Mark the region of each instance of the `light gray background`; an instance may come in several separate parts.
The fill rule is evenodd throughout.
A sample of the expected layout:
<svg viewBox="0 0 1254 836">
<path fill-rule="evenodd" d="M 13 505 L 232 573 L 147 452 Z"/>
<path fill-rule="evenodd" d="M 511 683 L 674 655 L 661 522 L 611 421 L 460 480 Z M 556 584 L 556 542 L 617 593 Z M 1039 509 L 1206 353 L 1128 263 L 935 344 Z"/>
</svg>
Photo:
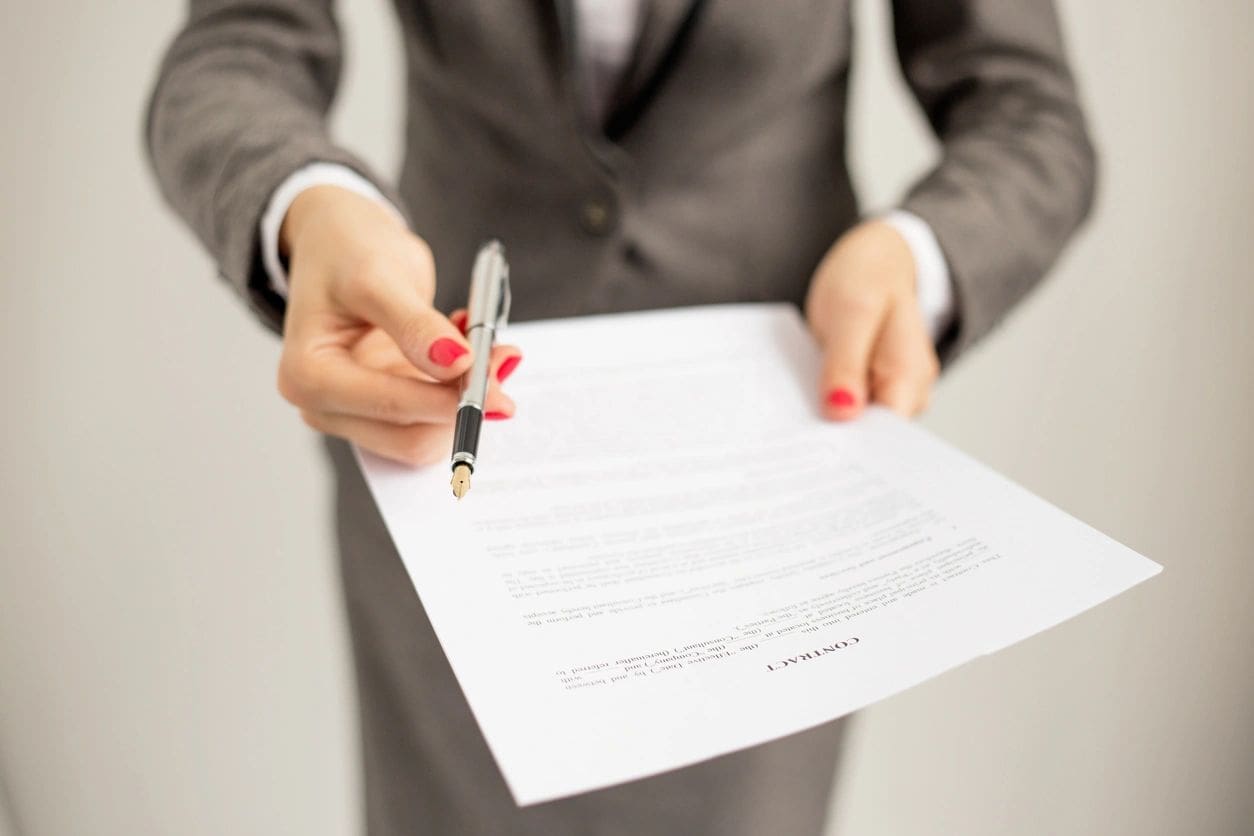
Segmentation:
<svg viewBox="0 0 1254 836">
<path fill-rule="evenodd" d="M 277 346 L 214 279 L 210 263 L 158 202 L 140 154 L 140 115 L 161 48 L 180 20 L 182 3 L 27 3 L 7 10 L 0 40 L 0 244 L 3 388 L 0 513 L 0 834 L 355 834 L 358 818 L 352 691 L 328 529 L 328 480 L 313 439 L 272 389 Z M 1251 162 L 1254 4 L 1239 0 L 1182 4 L 1168 0 L 1066 0 L 1061 5 L 1105 166 L 1098 211 L 1092 223 L 1044 289 L 942 384 L 927 426 L 1065 509 L 1167 566 L 1165 574 L 1102 608 L 994 657 L 978 661 L 863 713 L 842 775 L 831 827 L 838 834 L 1248 834 L 1254 819 L 1254 512 L 1254 329 L 1254 166 Z M 886 207 L 935 152 L 892 67 L 880 0 L 857 0 L 862 16 L 854 157 L 869 206 Z M 350 71 L 335 122 L 341 136 L 389 171 L 398 159 L 400 82 L 390 10 L 384 0 L 347 0 Z"/>
</svg>

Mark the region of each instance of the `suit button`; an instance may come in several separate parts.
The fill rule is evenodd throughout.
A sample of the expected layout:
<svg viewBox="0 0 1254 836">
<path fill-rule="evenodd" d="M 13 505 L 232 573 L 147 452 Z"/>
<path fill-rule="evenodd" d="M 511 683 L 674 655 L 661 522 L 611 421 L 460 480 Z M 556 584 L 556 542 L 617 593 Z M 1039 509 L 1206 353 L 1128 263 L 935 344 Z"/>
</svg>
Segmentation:
<svg viewBox="0 0 1254 836">
<path fill-rule="evenodd" d="M 640 248 L 634 241 L 629 240 L 624 243 L 622 250 L 622 257 L 627 264 L 636 269 L 643 269 L 648 266 L 646 258 Z"/>
<path fill-rule="evenodd" d="M 584 203 L 580 211 L 580 218 L 582 225 L 586 231 L 594 235 L 605 235 L 610 231 L 614 223 L 613 210 L 609 202 L 600 198 L 593 198 Z"/>
</svg>

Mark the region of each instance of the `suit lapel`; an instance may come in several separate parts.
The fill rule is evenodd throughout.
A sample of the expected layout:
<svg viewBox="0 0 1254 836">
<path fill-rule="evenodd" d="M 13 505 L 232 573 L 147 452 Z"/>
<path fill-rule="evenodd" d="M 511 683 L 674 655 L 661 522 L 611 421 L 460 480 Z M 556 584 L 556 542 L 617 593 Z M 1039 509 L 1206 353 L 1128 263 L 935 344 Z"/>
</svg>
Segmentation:
<svg viewBox="0 0 1254 836">
<path fill-rule="evenodd" d="M 547 37 L 545 52 L 550 57 L 555 74 L 559 76 L 566 75 L 565 83 L 571 88 L 569 76 L 578 69 L 574 58 L 577 49 L 574 22 L 574 0 L 536 0 Z"/>
<path fill-rule="evenodd" d="M 642 0 L 642 18 L 634 52 L 607 110 L 608 116 L 602 130 L 611 141 L 621 138 L 637 120 L 674 66 L 688 40 L 706 0 Z M 574 16 L 576 12 L 574 0 L 539 0 L 552 36 L 554 69 L 560 84 L 566 89 L 572 106 L 579 108 L 574 92 L 579 81 L 573 76 L 580 71 L 575 57 L 578 53 Z"/>
<path fill-rule="evenodd" d="M 642 0 L 642 18 L 635 50 L 610 105 L 604 130 L 608 138 L 615 141 L 627 132 L 655 96 L 662 83 L 670 73 L 691 36 L 691 32 L 706 0 Z"/>
<path fill-rule="evenodd" d="M 636 46 L 632 57 L 625 71 L 617 94 L 620 100 L 625 101 L 635 97 L 646 87 L 650 78 L 658 72 L 683 25 L 685 20 L 698 4 L 696 0 L 641 0 L 642 19 L 639 26 Z"/>
</svg>

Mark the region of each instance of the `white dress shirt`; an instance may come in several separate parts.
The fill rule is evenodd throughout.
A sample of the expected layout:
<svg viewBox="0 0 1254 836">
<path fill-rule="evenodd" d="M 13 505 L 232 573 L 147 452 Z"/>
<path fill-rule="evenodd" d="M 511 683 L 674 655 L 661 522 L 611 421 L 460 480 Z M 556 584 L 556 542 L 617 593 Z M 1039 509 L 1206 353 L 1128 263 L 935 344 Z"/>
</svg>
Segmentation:
<svg viewBox="0 0 1254 836">
<path fill-rule="evenodd" d="M 641 0 L 575 0 L 575 19 L 580 50 L 578 62 L 583 78 L 583 106 L 596 125 L 602 122 L 616 84 L 630 59 L 640 26 Z M 285 179 L 272 195 L 260 223 L 260 237 L 263 262 L 275 292 L 286 299 L 288 292 L 287 274 L 279 254 L 278 242 L 281 225 L 292 202 L 305 189 L 319 185 L 334 185 L 376 200 L 400 214 L 369 181 L 343 165 L 318 162 L 302 167 Z M 894 210 L 882 216 L 882 220 L 894 227 L 908 244 L 915 262 L 917 301 L 932 339 L 939 340 L 955 316 L 954 291 L 946 260 L 931 227 L 921 218 L 903 210 Z"/>
</svg>

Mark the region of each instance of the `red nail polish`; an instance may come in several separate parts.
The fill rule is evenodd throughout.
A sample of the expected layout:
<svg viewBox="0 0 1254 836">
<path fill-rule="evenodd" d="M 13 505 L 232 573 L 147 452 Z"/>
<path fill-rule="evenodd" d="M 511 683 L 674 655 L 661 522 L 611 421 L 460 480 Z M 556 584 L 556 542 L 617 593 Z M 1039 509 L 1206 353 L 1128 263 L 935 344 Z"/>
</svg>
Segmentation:
<svg viewBox="0 0 1254 836">
<path fill-rule="evenodd" d="M 457 359 L 468 353 L 468 349 L 450 338 L 441 338 L 432 343 L 428 352 L 429 358 L 438 365 L 445 367 L 452 365 Z"/>
<path fill-rule="evenodd" d="M 848 390 L 844 388 L 838 388 L 829 392 L 827 398 L 827 403 L 838 408 L 850 408 L 856 406 L 857 400 L 855 396 Z"/>
<path fill-rule="evenodd" d="M 466 328 L 468 320 L 468 313 L 464 311 L 454 314 L 450 319 L 453 325 L 464 335 L 466 332 Z"/>
<path fill-rule="evenodd" d="M 513 372 L 521 360 L 521 355 L 513 355 L 505 359 L 498 368 L 497 373 L 498 382 L 504 382 L 509 375 Z"/>
<path fill-rule="evenodd" d="M 501 411 L 488 411 L 484 413 L 484 418 L 487 420 L 502 420 L 507 419 L 511 416 L 509 414 Z"/>
</svg>

